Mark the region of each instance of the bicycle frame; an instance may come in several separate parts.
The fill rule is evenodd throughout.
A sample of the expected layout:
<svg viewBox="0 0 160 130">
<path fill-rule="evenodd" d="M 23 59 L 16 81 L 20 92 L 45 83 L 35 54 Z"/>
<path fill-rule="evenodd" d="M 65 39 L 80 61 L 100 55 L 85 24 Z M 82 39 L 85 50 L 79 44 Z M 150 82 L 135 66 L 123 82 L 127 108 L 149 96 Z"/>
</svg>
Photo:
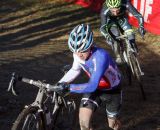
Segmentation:
<svg viewBox="0 0 160 130">
<path fill-rule="evenodd" d="M 126 45 L 124 46 L 127 48 L 123 49 L 123 53 L 122 51 L 123 55 L 123 56 L 125 60 L 125 61 L 130 67 L 133 74 L 134 76 L 135 74 L 131 61 L 131 55 L 132 53 L 135 57 L 137 57 L 137 53 L 133 50 L 132 49 L 130 44 L 129 41 L 127 34 L 123 34 L 123 35 L 117 37 L 117 39 L 121 39 L 125 41 L 125 42 L 122 43 Z M 137 59 L 137 58 L 135 58 L 135 59 L 137 63 L 140 76 L 144 75 L 144 74 L 141 69 L 140 65 Z"/>
<path fill-rule="evenodd" d="M 75 110 L 75 104 L 73 100 L 68 100 L 64 98 L 67 96 L 60 96 L 54 89 L 55 86 L 41 82 L 42 81 L 34 81 L 34 80 L 21 77 L 20 78 L 18 77 L 17 79 L 20 79 L 20 81 L 30 84 L 31 84 L 38 87 L 39 88 L 35 101 L 29 105 L 24 107 L 26 110 L 32 108 L 32 107 L 36 108 L 36 110 L 34 114 L 33 113 L 35 120 L 39 121 L 38 120 L 38 119 L 40 116 L 43 121 L 40 123 L 44 124 L 42 126 L 44 127 L 43 130 L 53 130 L 56 120 L 57 120 L 58 112 L 61 109 L 65 108 L 70 109 L 70 105 L 69 107 L 70 104 L 72 108 L 73 106 L 73 110 Z M 8 91 L 12 90 L 12 93 L 15 95 L 17 95 L 15 89 L 14 90 L 14 85 L 16 84 L 16 77 L 14 72 L 12 75 L 12 77 L 9 86 Z M 47 93 L 46 89 L 49 88 L 53 89 L 53 92 Z M 29 118 L 25 118 L 25 119 L 23 127 L 27 126 L 26 125 L 25 121 L 26 122 L 30 121 L 29 120 Z M 17 126 L 14 127 L 14 128 L 15 129 Z"/>
<path fill-rule="evenodd" d="M 125 60 L 125 61 L 130 68 L 131 71 L 133 76 L 135 77 L 133 78 L 136 78 L 140 87 L 142 95 L 144 100 L 146 100 L 146 96 L 143 88 L 141 76 L 145 75 L 144 74 L 141 69 L 139 62 L 137 58 L 137 52 L 132 49 L 128 38 L 127 34 L 124 34 L 118 37 L 117 38 L 117 39 L 121 39 L 125 41 L 121 44 L 124 44 L 125 48 L 122 50 L 123 56 Z M 133 33 L 137 32 L 135 31 L 136 32 L 131 32 Z M 119 47 L 121 47 L 120 45 Z"/>
<path fill-rule="evenodd" d="M 106 24 L 102 26 L 101 29 L 106 29 L 107 31 L 110 35 L 114 39 L 116 43 L 118 48 L 115 49 L 119 49 L 120 53 L 120 57 L 122 61 L 122 64 L 119 65 L 123 66 L 122 65 L 126 67 L 125 75 L 127 75 L 127 79 L 129 79 L 128 82 L 129 80 L 129 85 L 131 85 L 132 80 L 132 76 L 137 80 L 140 87 L 143 98 L 145 101 L 146 97 L 143 89 L 142 81 L 141 83 L 142 79 L 142 76 L 145 74 L 143 73 L 138 60 L 138 55 L 136 51 L 132 49 L 131 45 L 130 44 L 130 40 L 129 42 L 128 36 L 132 34 L 136 34 L 136 33 L 138 30 L 133 31 L 132 29 L 127 31 L 128 32 L 125 32 L 118 27 L 120 26 L 117 26 L 119 30 L 119 32 L 121 35 L 117 37 L 113 34 L 114 33 L 110 31 L 111 24 L 109 25 Z M 113 44 L 111 44 L 112 46 L 112 50 L 113 48 Z M 144 39 L 144 36 L 141 37 Z M 104 33 L 103 35 L 105 35 Z"/>
<path fill-rule="evenodd" d="M 61 103 L 56 100 L 58 100 L 58 98 L 55 92 L 54 92 L 53 96 L 54 95 L 53 97 L 47 97 L 44 101 L 44 97 L 45 95 L 44 90 L 39 89 L 35 100 L 33 103 L 27 106 L 24 107 L 27 108 L 31 106 L 35 106 L 38 107 L 38 114 L 39 114 L 43 115 L 44 121 L 44 123 L 43 121 L 45 128 L 43 129 L 48 130 L 49 130 L 53 127 L 51 126 L 55 123 L 52 123 L 53 119 L 52 118 L 54 117 L 54 113 L 59 109 L 59 103 Z M 51 105 L 54 104 L 53 110 L 48 109 L 48 106 L 45 105 L 48 105 L 44 103 L 48 101 L 48 98 L 52 98 L 53 99 L 52 102 L 50 102 Z M 64 103 L 66 104 L 65 101 Z M 62 103 L 64 102 L 60 102 Z"/>
<path fill-rule="evenodd" d="M 54 122 L 56 113 L 59 109 L 61 104 L 62 105 L 64 105 L 62 106 L 66 108 L 68 107 L 67 104 L 68 106 L 71 102 L 70 101 L 66 101 L 65 98 L 62 97 L 57 95 L 55 91 L 52 96 L 48 97 L 44 100 L 45 93 L 39 89 L 38 93 L 35 100 L 31 105 L 32 106 L 36 106 L 40 109 L 38 109 L 39 114 L 43 113 L 44 117 L 43 117 L 44 119 L 45 129 L 48 130 L 52 129 L 54 126 Z M 46 103 L 48 100 L 48 98 L 51 98 L 51 103 L 50 101 L 49 105 L 54 105 L 52 110 L 50 109 L 49 108 Z M 29 106 L 24 107 L 26 108 Z"/>
</svg>

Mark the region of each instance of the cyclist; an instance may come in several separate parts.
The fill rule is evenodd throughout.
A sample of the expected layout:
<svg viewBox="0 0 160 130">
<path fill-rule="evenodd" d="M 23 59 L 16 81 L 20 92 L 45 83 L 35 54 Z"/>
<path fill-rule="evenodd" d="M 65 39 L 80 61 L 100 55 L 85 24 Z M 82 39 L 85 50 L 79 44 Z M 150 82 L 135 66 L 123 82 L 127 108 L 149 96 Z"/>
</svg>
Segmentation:
<svg viewBox="0 0 160 130">
<path fill-rule="evenodd" d="M 68 40 L 68 44 L 69 48 L 73 53 L 73 60 L 74 58 L 73 64 L 71 68 L 62 78 L 57 85 L 58 86 L 57 91 L 61 94 L 65 92 L 65 91 L 69 91 L 72 93 L 83 93 L 83 94 L 80 105 L 79 114 L 79 119 L 81 130 L 90 130 L 92 129 L 91 124 L 91 118 L 93 113 L 100 104 L 102 101 L 106 102 L 106 112 L 108 117 L 108 121 L 109 127 L 110 127 L 115 130 L 119 130 L 121 125 L 121 124 L 118 118 L 119 113 L 121 106 L 121 87 L 120 89 L 121 76 L 117 67 L 117 66 L 107 51 L 103 49 L 96 46 L 95 45 L 93 41 L 93 33 L 89 25 L 83 24 L 76 26 L 71 32 Z M 77 84 L 73 84 L 71 83 L 80 74 L 81 70 L 84 70 L 89 77 L 89 81 L 85 83 Z"/>
<path fill-rule="evenodd" d="M 132 27 L 129 23 L 127 17 L 127 13 L 129 12 L 138 19 L 139 25 L 139 34 L 140 32 L 141 36 L 144 36 L 145 32 L 144 25 L 144 20 L 142 16 L 137 10 L 131 3 L 130 0 L 106 0 L 101 10 L 101 26 L 100 30 L 103 36 L 105 37 L 108 44 L 111 45 L 116 57 L 116 61 L 117 63 L 121 63 L 121 61 L 118 48 L 117 47 L 117 42 L 118 42 L 115 38 L 115 37 L 120 35 L 120 32 L 126 32 L 124 33 L 128 34 L 128 38 L 130 41 L 131 46 L 133 50 L 133 51 L 138 52 L 138 50 L 137 46 L 135 42 L 135 36 L 132 32 Z"/>
</svg>

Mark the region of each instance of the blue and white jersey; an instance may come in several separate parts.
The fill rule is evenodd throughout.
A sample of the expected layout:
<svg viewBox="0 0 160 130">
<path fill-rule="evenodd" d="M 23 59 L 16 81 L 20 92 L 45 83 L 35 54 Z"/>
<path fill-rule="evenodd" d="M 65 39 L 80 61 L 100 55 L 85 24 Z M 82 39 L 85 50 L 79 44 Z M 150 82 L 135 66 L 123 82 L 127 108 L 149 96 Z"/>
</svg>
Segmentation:
<svg viewBox="0 0 160 130">
<path fill-rule="evenodd" d="M 116 64 L 115 63 L 109 54 L 104 49 L 96 47 L 93 47 L 91 50 L 91 54 L 89 58 L 85 61 L 81 60 L 77 55 L 73 53 L 74 62 L 73 63 L 72 67 L 63 77 L 59 82 L 65 82 L 69 83 L 73 81 L 80 73 L 81 70 L 84 70 L 89 77 L 89 81 L 87 83 L 75 84 L 70 84 L 70 92 L 79 93 L 88 93 L 93 92 L 97 89 L 100 89 L 106 91 L 106 90 L 110 90 L 117 86 L 120 82 L 120 74 Z"/>
</svg>

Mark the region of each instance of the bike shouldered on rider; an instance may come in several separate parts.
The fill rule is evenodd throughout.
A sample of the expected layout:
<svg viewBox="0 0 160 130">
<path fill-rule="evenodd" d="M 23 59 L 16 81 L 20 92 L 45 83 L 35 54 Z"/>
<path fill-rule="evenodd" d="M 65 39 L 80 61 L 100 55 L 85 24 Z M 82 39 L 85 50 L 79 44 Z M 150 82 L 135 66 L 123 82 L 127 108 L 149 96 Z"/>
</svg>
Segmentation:
<svg viewBox="0 0 160 130">
<path fill-rule="evenodd" d="M 139 27 L 138 30 L 141 36 L 144 37 L 146 30 L 145 32 L 144 25 L 144 20 L 142 16 L 137 10 L 131 3 L 130 0 L 106 0 L 104 4 L 103 5 L 100 16 L 101 16 L 101 26 L 100 30 L 102 34 L 106 39 L 106 41 L 112 48 L 114 52 L 116 58 L 116 62 L 121 64 L 121 60 L 117 44 L 119 41 L 115 38 L 120 35 L 120 31 L 122 34 L 122 32 L 126 33 L 130 42 L 133 51 L 138 52 L 138 49 L 135 40 L 135 34 L 133 33 L 132 26 L 129 24 L 127 16 L 128 12 L 130 12 L 133 16 L 137 18 L 139 23 Z"/>
<path fill-rule="evenodd" d="M 108 122 L 109 127 L 115 130 L 119 130 L 121 126 L 121 123 L 119 119 L 119 114 L 122 102 L 121 79 L 121 75 L 117 66 L 116 63 L 105 49 L 100 48 L 96 46 L 93 40 L 93 33 L 89 25 L 85 24 L 80 24 L 74 28 L 71 32 L 68 40 L 68 44 L 69 48 L 73 53 L 73 63 L 71 68 L 60 80 L 57 84 L 57 92 L 62 95 L 66 92 L 75 93 L 82 93 L 82 96 L 80 104 L 79 113 L 79 121 L 81 130 L 93 130 L 92 126 L 91 121 L 92 116 L 95 111 L 101 104 L 103 101 L 106 105 L 106 115 Z M 85 71 L 89 78 L 88 82 L 77 84 L 73 83 L 74 79 L 80 75 L 81 70 Z"/>
</svg>

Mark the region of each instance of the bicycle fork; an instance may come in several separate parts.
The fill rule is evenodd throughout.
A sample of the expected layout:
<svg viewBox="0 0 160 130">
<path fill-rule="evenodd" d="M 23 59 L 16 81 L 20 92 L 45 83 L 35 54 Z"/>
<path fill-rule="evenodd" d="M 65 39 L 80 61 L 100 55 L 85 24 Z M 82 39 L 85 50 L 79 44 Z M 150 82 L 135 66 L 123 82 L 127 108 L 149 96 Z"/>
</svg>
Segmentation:
<svg viewBox="0 0 160 130">
<path fill-rule="evenodd" d="M 135 75 L 135 72 L 133 66 L 131 62 L 131 57 L 132 59 L 133 57 L 132 58 L 130 52 L 131 53 L 134 55 L 134 59 L 136 63 L 138 68 L 138 72 L 139 76 L 143 76 L 144 75 L 144 71 L 143 73 L 142 70 L 140 66 L 139 62 L 136 56 L 137 55 L 133 53 L 135 52 L 131 52 L 131 51 L 127 53 L 129 53 L 128 56 L 130 66 L 133 74 Z"/>
<path fill-rule="evenodd" d="M 133 51 L 128 41 L 126 41 L 127 45 L 126 48 L 127 46 L 127 51 L 124 51 L 123 54 L 124 58 L 126 62 L 130 67 L 133 74 L 135 75 L 135 72 L 133 66 L 131 62 L 131 58 L 134 58 L 130 56 L 133 54 L 135 58 L 136 59 L 134 59 L 136 63 L 138 68 L 139 76 L 143 76 L 144 75 L 144 71 L 143 73 L 142 70 L 140 66 L 139 62 L 135 53 L 137 53 Z"/>
<path fill-rule="evenodd" d="M 137 63 L 140 75 L 141 76 L 145 75 L 144 74 L 144 72 L 142 72 L 142 70 L 138 61 L 137 58 L 135 58 L 136 62 Z"/>
</svg>

